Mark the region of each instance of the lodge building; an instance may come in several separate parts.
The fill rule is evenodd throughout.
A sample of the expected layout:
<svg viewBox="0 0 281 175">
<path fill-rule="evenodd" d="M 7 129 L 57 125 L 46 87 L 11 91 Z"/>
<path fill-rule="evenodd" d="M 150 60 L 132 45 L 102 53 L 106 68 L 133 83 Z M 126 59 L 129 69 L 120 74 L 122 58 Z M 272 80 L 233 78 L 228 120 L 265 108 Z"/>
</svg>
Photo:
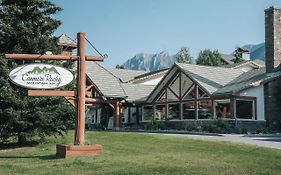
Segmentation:
<svg viewBox="0 0 281 175">
<path fill-rule="evenodd" d="M 231 122 L 235 122 L 239 126 L 254 130 L 267 126 L 272 130 L 281 129 L 281 68 L 281 24 L 280 20 L 281 14 L 281 9 L 271 7 L 265 10 L 265 66 L 249 60 L 237 64 L 220 67 L 200 66 L 200 65 L 176 63 L 169 69 L 151 72 L 106 68 L 95 62 L 87 62 L 87 85 L 92 87 L 92 97 L 99 98 L 104 102 L 88 106 L 87 115 L 87 122 L 89 126 L 100 123 L 104 117 L 108 118 L 107 125 L 110 129 L 135 125 L 142 126 L 152 121 L 158 120 L 167 123 L 170 128 L 177 129 L 183 129 L 183 123 L 203 121 L 206 122 L 220 118 Z M 103 111 L 106 107 L 110 112 L 104 116 Z"/>
</svg>

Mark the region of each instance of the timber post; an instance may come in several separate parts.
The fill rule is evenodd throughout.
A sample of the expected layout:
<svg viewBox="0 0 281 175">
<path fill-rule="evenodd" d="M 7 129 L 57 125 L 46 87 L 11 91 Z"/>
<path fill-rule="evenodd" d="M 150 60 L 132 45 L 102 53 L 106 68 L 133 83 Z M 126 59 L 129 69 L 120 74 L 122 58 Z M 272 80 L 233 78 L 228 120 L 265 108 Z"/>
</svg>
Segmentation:
<svg viewBox="0 0 281 175">
<path fill-rule="evenodd" d="M 78 57 L 77 66 L 79 74 L 77 76 L 77 84 L 79 85 L 77 88 L 77 110 L 76 123 L 75 121 L 76 126 L 75 135 L 75 139 L 74 144 L 77 145 L 83 145 L 85 140 L 85 100 L 86 92 L 85 94 L 86 84 L 86 69 L 85 50 L 85 33 L 81 32 L 77 34 L 78 42 Z"/>
<path fill-rule="evenodd" d="M 121 102 L 117 101 L 116 101 L 115 105 L 114 118 L 114 128 L 118 130 L 119 129 L 120 129 L 119 125 L 120 121 L 120 104 L 119 103 Z"/>
</svg>

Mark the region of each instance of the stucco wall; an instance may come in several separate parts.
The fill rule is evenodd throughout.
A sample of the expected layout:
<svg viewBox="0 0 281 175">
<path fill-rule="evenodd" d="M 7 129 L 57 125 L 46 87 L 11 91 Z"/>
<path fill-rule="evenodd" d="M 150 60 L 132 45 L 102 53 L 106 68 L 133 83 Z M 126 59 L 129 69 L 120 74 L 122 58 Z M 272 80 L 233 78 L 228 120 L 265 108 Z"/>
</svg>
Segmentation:
<svg viewBox="0 0 281 175">
<path fill-rule="evenodd" d="M 256 97 L 257 101 L 256 100 L 257 104 L 257 111 L 256 109 L 257 113 L 257 119 L 260 120 L 265 120 L 264 103 L 264 87 L 263 85 L 259 85 L 261 86 L 251 88 L 241 92 L 240 95 L 243 96 L 249 96 Z"/>
</svg>

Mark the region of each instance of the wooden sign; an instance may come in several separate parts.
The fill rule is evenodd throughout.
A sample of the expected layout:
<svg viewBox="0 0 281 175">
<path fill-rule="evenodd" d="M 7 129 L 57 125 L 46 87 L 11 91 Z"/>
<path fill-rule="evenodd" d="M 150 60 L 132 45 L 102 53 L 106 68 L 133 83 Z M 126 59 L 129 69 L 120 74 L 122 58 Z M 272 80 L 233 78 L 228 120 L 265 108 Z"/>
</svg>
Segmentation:
<svg viewBox="0 0 281 175">
<path fill-rule="evenodd" d="M 49 64 L 37 63 L 33 63 L 35 64 L 30 64 L 22 65 L 14 69 L 10 72 L 9 77 L 13 83 L 14 83 L 20 86 L 30 89 L 54 89 L 59 88 L 68 84 L 72 82 L 74 77 L 72 73 L 68 70 L 62 67 L 54 65 Z"/>
<path fill-rule="evenodd" d="M 74 145 L 57 145 L 57 150 L 56 155 L 63 158 L 80 156 L 83 155 L 95 155 L 100 154 L 102 150 L 102 146 L 97 144 L 93 145 L 84 145 L 85 137 L 85 103 L 98 103 L 104 100 L 97 98 L 89 98 L 88 92 L 93 86 L 86 87 L 86 61 L 103 61 L 104 58 L 100 56 L 86 56 L 85 44 L 85 33 L 81 32 L 77 34 L 78 46 L 78 56 L 62 55 L 46 55 L 24 54 L 5 54 L 6 59 L 29 60 L 62 60 L 77 61 L 77 82 L 76 84 L 77 90 L 73 91 L 51 90 L 28 90 L 28 96 L 62 96 L 74 106 L 75 106 L 76 112 L 75 130 Z M 9 76 L 13 83 L 31 89 L 52 89 L 61 87 L 69 83 L 73 80 L 73 76 L 71 72 L 64 68 L 48 64 L 37 63 L 33 64 L 23 65 L 11 71 Z"/>
</svg>

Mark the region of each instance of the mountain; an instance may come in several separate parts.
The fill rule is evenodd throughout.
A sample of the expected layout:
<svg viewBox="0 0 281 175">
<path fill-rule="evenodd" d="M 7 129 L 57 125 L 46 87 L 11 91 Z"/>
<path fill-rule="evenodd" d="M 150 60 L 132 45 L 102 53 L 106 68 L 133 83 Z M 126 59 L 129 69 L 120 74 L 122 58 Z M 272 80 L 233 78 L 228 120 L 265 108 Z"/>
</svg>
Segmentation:
<svg viewBox="0 0 281 175">
<path fill-rule="evenodd" d="M 36 66 L 37 67 L 34 67 L 32 71 L 26 72 L 29 74 L 33 74 L 31 73 L 35 74 L 48 73 L 50 73 L 59 74 L 60 76 L 59 72 L 54 68 L 56 67 L 52 67 L 48 68 L 44 66 L 42 69 L 40 67 Z"/>
<path fill-rule="evenodd" d="M 125 69 L 138 70 L 153 71 L 171 67 L 174 63 L 176 59 L 174 55 L 169 55 L 169 53 L 165 51 L 163 51 L 157 54 L 153 54 L 141 53 L 128 60 L 123 64 L 122 65 Z M 257 59 L 262 60 L 264 60 L 265 56 L 265 47 L 264 43 L 261 43 L 257 44 L 248 44 L 243 46 L 242 48 L 248 49 L 250 52 L 250 59 L 253 60 Z"/>
<path fill-rule="evenodd" d="M 257 59 L 264 60 L 265 58 L 265 47 L 264 43 L 261 43 L 257 44 L 249 44 L 242 47 L 243 48 L 245 48 L 249 50 L 250 52 L 250 59 L 253 60 Z"/>
<path fill-rule="evenodd" d="M 132 58 L 128 60 L 123 64 L 124 68 L 134 70 L 138 70 L 153 71 L 171 67 L 174 63 L 176 59 L 175 56 L 176 55 L 169 55 L 169 53 L 165 51 L 163 51 L 157 54 L 150 54 L 142 53 L 138 54 Z"/>
</svg>

